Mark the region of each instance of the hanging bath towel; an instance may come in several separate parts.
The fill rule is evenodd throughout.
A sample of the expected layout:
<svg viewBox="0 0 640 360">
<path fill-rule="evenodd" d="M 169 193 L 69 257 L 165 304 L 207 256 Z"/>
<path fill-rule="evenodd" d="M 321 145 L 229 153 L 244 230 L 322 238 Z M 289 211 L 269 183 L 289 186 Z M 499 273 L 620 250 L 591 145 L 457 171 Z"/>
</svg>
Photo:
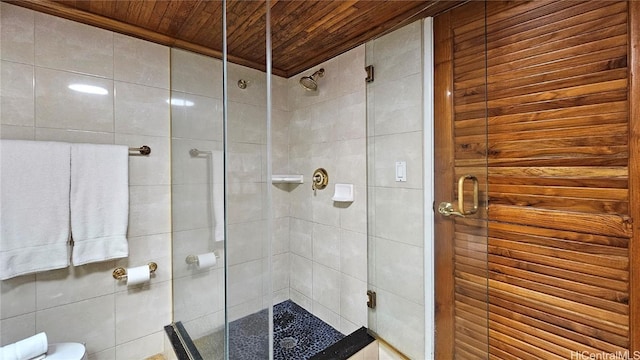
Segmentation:
<svg viewBox="0 0 640 360">
<path fill-rule="evenodd" d="M 129 192 L 128 183 L 128 147 L 117 145 L 83 144 L 71 144 L 71 193 L 70 197 L 71 211 L 71 229 L 73 244 L 72 262 L 75 266 L 93 262 L 97 262 L 124 257 L 128 256 L 128 244 L 126 236 L 128 224 Z"/>
<path fill-rule="evenodd" d="M 42 271 L 63 268 L 69 266 L 69 252 L 68 248 L 69 232 L 70 149 L 69 143 L 13 140 L 0 140 L 0 279 L 4 280 L 15 276 Z"/>
</svg>

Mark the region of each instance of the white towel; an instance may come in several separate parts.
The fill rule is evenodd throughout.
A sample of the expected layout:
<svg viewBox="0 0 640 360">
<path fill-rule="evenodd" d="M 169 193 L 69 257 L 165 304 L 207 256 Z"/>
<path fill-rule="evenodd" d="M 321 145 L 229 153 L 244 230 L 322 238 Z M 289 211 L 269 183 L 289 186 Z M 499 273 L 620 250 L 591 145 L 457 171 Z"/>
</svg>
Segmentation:
<svg viewBox="0 0 640 360">
<path fill-rule="evenodd" d="M 225 241 L 224 206 L 224 185 L 223 172 L 224 154 L 220 151 L 213 151 L 210 160 L 210 175 L 211 197 L 210 201 L 213 218 L 214 227 L 213 232 L 215 241 Z"/>
<path fill-rule="evenodd" d="M 66 143 L 13 140 L 0 140 L 0 279 L 4 280 L 13 277 L 34 272 L 68 267 L 69 263 L 69 198 L 70 176 L 70 144 Z"/>
<path fill-rule="evenodd" d="M 46 334 L 42 332 L 35 335 L 12 344 L 10 344 L 0 348 L 0 360 L 27 360 L 40 357 L 45 354 L 48 348 L 48 343 Z"/>
<path fill-rule="evenodd" d="M 83 144 L 71 144 L 71 189 L 70 196 L 71 218 L 71 230 L 73 242 L 73 250 L 72 261 L 74 265 L 79 265 L 124 257 L 128 256 L 128 244 L 126 236 L 128 224 L 129 191 L 128 184 L 128 147 L 117 145 Z"/>
</svg>

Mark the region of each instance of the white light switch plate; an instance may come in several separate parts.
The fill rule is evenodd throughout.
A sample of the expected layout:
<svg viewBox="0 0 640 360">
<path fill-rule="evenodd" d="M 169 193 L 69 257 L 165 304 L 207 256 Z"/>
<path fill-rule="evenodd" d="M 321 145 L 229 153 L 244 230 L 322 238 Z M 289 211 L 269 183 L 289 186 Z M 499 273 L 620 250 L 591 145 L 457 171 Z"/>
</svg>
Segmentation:
<svg viewBox="0 0 640 360">
<path fill-rule="evenodd" d="M 398 182 L 406 182 L 407 180 L 407 175 L 406 162 L 404 161 L 398 161 L 400 162 L 396 162 L 395 169 L 395 181 Z"/>
</svg>

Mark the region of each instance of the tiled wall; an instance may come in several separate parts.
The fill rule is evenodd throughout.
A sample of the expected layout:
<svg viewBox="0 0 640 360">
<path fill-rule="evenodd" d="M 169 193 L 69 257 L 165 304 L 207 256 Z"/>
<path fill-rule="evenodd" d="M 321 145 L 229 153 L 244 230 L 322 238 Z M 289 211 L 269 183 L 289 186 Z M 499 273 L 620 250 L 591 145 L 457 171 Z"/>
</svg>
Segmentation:
<svg viewBox="0 0 640 360">
<path fill-rule="evenodd" d="M 224 327 L 224 262 L 223 243 L 214 241 L 215 209 L 213 203 L 225 200 L 214 191 L 223 187 L 223 135 L 222 64 L 220 60 L 177 49 L 171 49 L 171 95 L 172 99 L 171 144 L 173 247 L 173 289 L 174 321 L 181 321 L 193 339 Z M 186 262 L 187 256 L 207 253 L 214 251 L 220 256 L 215 266 L 199 268 Z M 190 149 L 203 151 L 202 155 L 192 157 Z"/>
<path fill-rule="evenodd" d="M 367 116 L 368 138 L 369 216 L 369 254 L 370 282 L 377 293 L 378 307 L 370 312 L 369 327 L 388 342 L 413 359 L 424 358 L 424 280 L 423 139 L 422 92 L 422 47 L 421 20 L 368 43 L 366 47 L 367 63 L 375 66 L 375 81 L 367 86 L 368 112 Z M 395 182 L 395 165 L 396 161 L 406 161 L 407 182 Z"/>
<path fill-rule="evenodd" d="M 72 341 L 86 343 L 90 359 L 140 359 L 163 351 L 165 338 L 162 327 L 171 321 L 170 194 L 169 134 L 169 48 L 13 6 L 3 2 L 0 6 L 1 60 L 1 89 L 0 136 L 5 139 L 19 139 L 118 144 L 134 146 L 148 145 L 153 149 L 150 157 L 130 156 L 130 210 L 128 234 L 130 253 L 129 258 L 22 276 L 1 282 L 0 346 L 46 330 L 50 342 Z M 118 266 L 138 266 L 154 260 L 158 265 L 158 271 L 149 284 L 131 287 L 113 279 L 111 273 Z M 89 95 L 71 91 L 66 86 L 75 82 L 100 86 L 108 90 L 108 95 Z"/>
<path fill-rule="evenodd" d="M 290 298 L 346 335 L 367 323 L 366 293 L 367 287 L 367 243 L 366 146 L 366 114 L 364 57 L 365 49 L 361 46 L 289 79 L 289 107 L 291 114 L 289 130 L 289 169 L 291 174 L 304 174 L 305 183 L 290 188 Z M 352 183 L 355 188 L 355 201 L 351 203 L 339 203 L 331 200 L 335 183 Z M 322 66 L 325 70 L 325 77 L 318 79 L 318 92 L 305 91 L 298 83 L 301 76 L 309 75 Z M 315 192 L 311 189 L 310 179 L 316 167 L 326 169 L 329 176 L 329 185 L 326 189 Z"/>
<path fill-rule="evenodd" d="M 185 51 L 173 49 L 171 53 L 172 97 L 179 100 L 172 106 L 172 138 L 174 294 L 175 320 L 183 323 L 192 338 L 196 339 L 224 327 L 224 243 L 215 241 L 211 201 L 220 203 L 223 183 L 223 162 L 222 61 Z M 258 311 L 268 306 L 270 301 L 279 302 L 289 298 L 289 284 L 288 197 L 274 190 L 274 237 L 272 245 L 273 260 L 273 300 L 268 291 L 271 278 L 268 273 L 266 226 L 267 207 L 266 196 L 267 177 L 266 172 L 266 76 L 262 72 L 233 64 L 229 64 L 229 98 L 228 120 L 229 158 L 227 178 L 228 189 L 227 248 L 229 291 L 227 295 L 230 319 L 235 319 Z M 288 112 L 286 108 L 287 79 L 273 77 L 274 104 L 273 111 L 274 171 L 286 171 L 288 167 Z M 214 250 L 220 257 L 215 267 L 200 269 L 185 262 L 186 256 L 204 253 Z M 212 153 L 194 157 L 189 152 L 193 148 Z M 246 89 L 239 88 L 236 82 L 241 79 L 249 82 Z"/>
</svg>

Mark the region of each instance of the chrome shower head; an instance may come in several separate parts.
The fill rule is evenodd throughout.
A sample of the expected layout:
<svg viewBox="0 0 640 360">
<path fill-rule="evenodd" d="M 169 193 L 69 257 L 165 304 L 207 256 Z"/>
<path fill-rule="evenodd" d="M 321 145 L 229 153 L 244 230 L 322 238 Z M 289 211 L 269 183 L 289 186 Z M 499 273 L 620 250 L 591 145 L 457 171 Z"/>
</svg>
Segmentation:
<svg viewBox="0 0 640 360">
<path fill-rule="evenodd" d="M 317 78 L 319 77 L 323 77 L 324 75 L 324 70 L 325 69 L 321 68 L 310 76 L 306 76 L 301 78 L 300 81 L 301 86 L 306 90 L 311 91 L 316 91 L 317 89 Z"/>
</svg>

